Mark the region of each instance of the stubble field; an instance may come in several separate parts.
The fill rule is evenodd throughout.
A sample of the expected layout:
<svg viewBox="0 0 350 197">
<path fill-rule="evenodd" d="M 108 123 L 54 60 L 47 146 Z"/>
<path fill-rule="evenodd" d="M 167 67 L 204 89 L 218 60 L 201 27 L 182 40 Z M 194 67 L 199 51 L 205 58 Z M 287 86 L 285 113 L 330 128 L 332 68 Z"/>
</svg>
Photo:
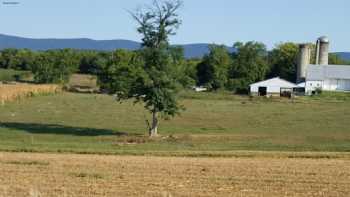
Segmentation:
<svg viewBox="0 0 350 197">
<path fill-rule="evenodd" d="M 145 157 L 60 154 L 8 153 L 0 153 L 0 196 L 129 196 L 271 196 L 345 196 L 350 196 L 350 161 L 347 157 L 332 159 L 274 158 L 268 156 L 256 158 L 191 158 L 169 157 Z"/>
</svg>

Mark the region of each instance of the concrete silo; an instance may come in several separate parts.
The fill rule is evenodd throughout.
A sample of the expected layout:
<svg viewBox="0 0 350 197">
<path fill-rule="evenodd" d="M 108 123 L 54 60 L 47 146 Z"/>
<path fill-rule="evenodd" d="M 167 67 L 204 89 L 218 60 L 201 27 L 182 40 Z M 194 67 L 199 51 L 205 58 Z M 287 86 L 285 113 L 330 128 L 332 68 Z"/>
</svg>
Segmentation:
<svg viewBox="0 0 350 197">
<path fill-rule="evenodd" d="M 311 52 L 311 48 L 309 44 L 300 44 L 299 47 L 299 55 L 297 67 L 297 83 L 300 83 L 305 81 L 306 76 L 307 72 L 307 68 L 310 63 Z"/>
<path fill-rule="evenodd" d="M 316 64 L 321 65 L 328 65 L 329 61 L 329 39 L 325 36 L 321 36 L 323 37 L 318 38 L 316 45 Z"/>
</svg>

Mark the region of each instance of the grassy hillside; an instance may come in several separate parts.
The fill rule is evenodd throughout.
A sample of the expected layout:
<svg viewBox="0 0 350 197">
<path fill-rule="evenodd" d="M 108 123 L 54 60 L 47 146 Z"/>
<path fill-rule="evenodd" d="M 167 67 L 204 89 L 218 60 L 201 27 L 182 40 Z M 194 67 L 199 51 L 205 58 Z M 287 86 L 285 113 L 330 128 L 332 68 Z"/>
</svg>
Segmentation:
<svg viewBox="0 0 350 197">
<path fill-rule="evenodd" d="M 134 106 L 133 102 L 119 103 L 114 101 L 112 97 L 101 95 L 63 93 L 58 95 L 37 97 L 7 104 L 1 107 L 0 116 L 1 123 L 0 130 L 0 150 L 17 151 L 32 151 L 96 153 L 141 154 L 147 153 L 182 154 L 196 154 L 199 150 L 207 152 L 241 150 L 298 151 L 350 151 L 350 100 L 336 97 L 320 98 L 303 98 L 292 101 L 288 100 L 252 99 L 228 94 L 194 93 L 183 93 L 181 101 L 187 109 L 181 115 L 172 120 L 161 122 L 160 131 L 164 138 L 155 140 L 151 140 L 145 137 L 146 131 L 145 118 L 150 116 L 139 103 Z M 343 98 L 348 98 L 349 94 L 343 94 Z"/>
</svg>

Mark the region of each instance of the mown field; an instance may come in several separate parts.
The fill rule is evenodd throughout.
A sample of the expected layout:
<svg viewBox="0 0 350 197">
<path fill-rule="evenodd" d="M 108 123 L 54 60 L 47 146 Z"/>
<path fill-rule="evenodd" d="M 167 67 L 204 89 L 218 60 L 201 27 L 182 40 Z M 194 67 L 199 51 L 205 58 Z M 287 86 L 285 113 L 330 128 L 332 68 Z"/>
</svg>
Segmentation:
<svg viewBox="0 0 350 197">
<path fill-rule="evenodd" d="M 180 196 L 226 196 L 249 197 L 264 196 L 273 197 L 281 196 L 292 197 L 297 196 L 304 197 L 327 197 L 332 196 L 345 197 L 350 196 L 350 159 L 311 159 L 271 158 L 267 157 L 259 158 L 199 158 L 165 157 L 102 156 L 94 155 L 15 153 L 0 153 L 0 196 L 72 196 L 76 197 L 97 196 L 157 196 L 161 197 Z"/>
<path fill-rule="evenodd" d="M 253 151 L 307 151 L 330 152 L 350 152 L 350 96 L 346 94 L 340 94 L 336 96 L 327 96 L 311 98 L 299 98 L 294 100 L 282 99 L 252 99 L 248 97 L 232 95 L 228 93 L 200 93 L 184 92 L 181 97 L 181 103 L 187 108 L 182 114 L 174 119 L 161 122 L 160 131 L 163 137 L 158 139 L 149 139 L 145 136 L 147 132 L 145 118 L 149 118 L 149 114 L 143 108 L 141 104 L 136 105 L 132 102 L 118 103 L 111 96 L 94 94 L 61 93 L 56 95 L 42 96 L 11 102 L 1 106 L 0 117 L 0 150 L 5 151 L 50 152 L 66 152 L 81 153 L 155 155 L 177 155 L 204 156 L 229 155 L 236 150 Z"/>
</svg>

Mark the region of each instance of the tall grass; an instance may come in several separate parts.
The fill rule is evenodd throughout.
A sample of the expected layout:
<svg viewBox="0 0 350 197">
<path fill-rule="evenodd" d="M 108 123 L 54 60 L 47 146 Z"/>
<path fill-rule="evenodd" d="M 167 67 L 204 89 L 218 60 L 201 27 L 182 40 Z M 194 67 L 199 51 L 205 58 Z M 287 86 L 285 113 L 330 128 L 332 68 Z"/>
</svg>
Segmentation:
<svg viewBox="0 0 350 197">
<path fill-rule="evenodd" d="M 9 102 L 24 98 L 45 94 L 52 94 L 56 93 L 60 91 L 60 87 L 57 85 L 42 85 L 22 84 L 8 85 L 2 84 L 4 85 L 0 85 L 0 101 L 3 105 L 5 102 Z"/>
</svg>

